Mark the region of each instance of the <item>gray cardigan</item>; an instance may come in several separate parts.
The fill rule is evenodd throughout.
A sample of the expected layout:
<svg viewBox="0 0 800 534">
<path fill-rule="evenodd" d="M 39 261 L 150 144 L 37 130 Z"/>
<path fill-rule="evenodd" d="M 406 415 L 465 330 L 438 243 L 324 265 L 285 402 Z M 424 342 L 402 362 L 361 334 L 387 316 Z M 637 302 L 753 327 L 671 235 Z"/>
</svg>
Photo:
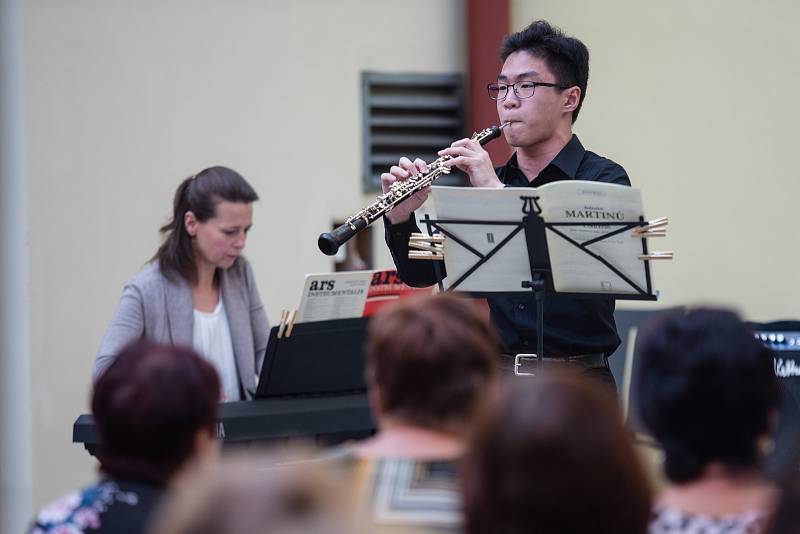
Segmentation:
<svg viewBox="0 0 800 534">
<path fill-rule="evenodd" d="M 156 261 L 148 264 L 125 285 L 122 296 L 111 323 L 104 336 L 93 367 L 93 376 L 95 381 L 112 362 L 115 356 L 125 345 L 134 340 L 144 338 L 163 343 L 192 347 L 194 319 L 191 289 L 187 281 L 178 275 L 170 278 L 163 275 Z M 266 349 L 269 327 L 263 304 L 260 298 L 249 262 L 241 256 L 231 267 L 221 272 L 220 283 L 221 295 L 227 316 L 239 380 L 245 398 L 251 399 L 255 392 L 257 376 L 262 365 Z"/>
</svg>

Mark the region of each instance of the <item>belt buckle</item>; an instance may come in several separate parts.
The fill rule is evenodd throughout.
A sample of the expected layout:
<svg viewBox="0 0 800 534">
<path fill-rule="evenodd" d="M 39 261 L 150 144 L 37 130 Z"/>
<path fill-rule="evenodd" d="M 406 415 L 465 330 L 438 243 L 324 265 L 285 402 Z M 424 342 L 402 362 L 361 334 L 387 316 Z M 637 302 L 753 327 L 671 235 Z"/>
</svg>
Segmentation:
<svg viewBox="0 0 800 534">
<path fill-rule="evenodd" d="M 539 360 L 538 356 L 535 354 L 529 354 L 521 353 L 515 355 L 514 362 L 514 376 L 535 376 L 535 373 L 527 372 L 519 371 L 523 364 L 522 360 Z"/>
</svg>

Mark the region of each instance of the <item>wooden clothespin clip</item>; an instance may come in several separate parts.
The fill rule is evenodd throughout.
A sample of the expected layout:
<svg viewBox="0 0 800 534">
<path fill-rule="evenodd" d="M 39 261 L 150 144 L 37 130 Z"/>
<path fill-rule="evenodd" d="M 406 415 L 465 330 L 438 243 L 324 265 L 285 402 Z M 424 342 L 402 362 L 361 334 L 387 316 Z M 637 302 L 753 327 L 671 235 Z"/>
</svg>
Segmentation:
<svg viewBox="0 0 800 534">
<path fill-rule="evenodd" d="M 634 232 L 631 237 L 638 238 L 662 237 L 666 237 L 666 229 L 656 229 L 651 231 L 639 232 Z"/>
<path fill-rule="evenodd" d="M 673 251 L 661 251 L 659 252 L 650 252 L 646 254 L 639 255 L 639 260 L 669 260 L 673 259 Z"/>
<path fill-rule="evenodd" d="M 414 233 L 410 235 L 409 244 L 409 248 L 414 250 L 409 250 L 408 257 L 411 259 L 423 259 L 444 260 L 444 242 L 445 236 L 441 235 L 429 235 L 418 233 Z"/>
<path fill-rule="evenodd" d="M 439 253 L 439 252 L 443 252 L 443 245 L 432 244 L 427 242 L 409 242 L 409 247 L 417 250 L 421 250 Z"/>
<path fill-rule="evenodd" d="M 408 256 L 409 259 L 419 259 L 432 260 L 443 261 L 445 255 L 427 251 L 415 250 L 413 251 L 409 251 Z"/>
<path fill-rule="evenodd" d="M 662 237 L 666 235 L 666 227 L 669 221 L 667 217 L 663 217 L 650 221 L 649 221 L 644 225 L 636 227 L 632 230 L 632 237 Z"/>
<path fill-rule="evenodd" d="M 435 243 L 444 243 L 445 236 L 440 234 L 429 235 L 420 233 L 412 233 L 410 236 L 410 241 L 425 241 Z"/>
<path fill-rule="evenodd" d="M 288 316 L 289 310 L 282 309 L 281 313 L 281 317 L 278 329 L 277 336 L 278 339 L 282 338 L 286 327 L 286 321 Z"/>
<path fill-rule="evenodd" d="M 298 309 L 292 309 L 288 316 L 287 321 L 287 328 L 285 333 L 285 337 L 290 337 L 292 332 Z"/>
</svg>

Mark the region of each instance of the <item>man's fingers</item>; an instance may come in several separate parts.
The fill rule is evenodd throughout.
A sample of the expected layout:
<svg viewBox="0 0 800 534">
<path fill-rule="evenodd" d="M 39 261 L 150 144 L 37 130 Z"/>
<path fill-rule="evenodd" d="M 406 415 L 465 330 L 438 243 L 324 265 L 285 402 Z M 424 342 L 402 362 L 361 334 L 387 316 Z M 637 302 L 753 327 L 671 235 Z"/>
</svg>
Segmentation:
<svg viewBox="0 0 800 534">
<path fill-rule="evenodd" d="M 450 148 L 466 148 L 474 151 L 478 151 L 482 149 L 482 148 L 479 142 L 473 139 L 469 138 L 458 140 L 452 143 Z"/>
<path fill-rule="evenodd" d="M 401 168 L 408 173 L 408 176 L 417 174 L 419 172 L 417 168 L 413 162 L 406 157 L 402 157 L 397 165 Z"/>
<path fill-rule="evenodd" d="M 425 161 L 419 158 L 412 162 L 409 158 L 403 157 L 398 162 L 398 164 L 391 167 L 388 173 L 381 174 L 381 184 L 384 192 L 388 191 L 396 181 L 404 181 L 415 175 L 428 172 L 428 167 Z M 425 201 L 431 188 L 427 188 L 414 195 L 419 199 Z"/>
<path fill-rule="evenodd" d="M 399 179 L 404 179 L 410 176 L 409 172 L 399 166 L 391 166 L 389 173 Z"/>
<path fill-rule="evenodd" d="M 464 156 L 458 156 L 445 161 L 444 165 L 451 168 L 456 167 L 462 168 L 471 160 Z"/>
<path fill-rule="evenodd" d="M 471 140 L 472 139 L 467 138 L 463 138 L 455 141 L 451 144 L 451 147 L 460 147 L 467 146 Z"/>
<path fill-rule="evenodd" d="M 453 157 L 474 155 L 474 151 L 466 147 L 460 147 L 450 147 L 439 151 L 438 155 L 447 155 Z"/>
<path fill-rule="evenodd" d="M 381 173 L 381 183 L 383 192 L 387 192 L 391 186 L 397 179 L 395 176 L 389 173 Z"/>
<path fill-rule="evenodd" d="M 422 203 L 427 200 L 428 197 L 430 192 L 430 187 L 426 187 L 426 188 L 414 194 L 415 198 Z"/>
</svg>

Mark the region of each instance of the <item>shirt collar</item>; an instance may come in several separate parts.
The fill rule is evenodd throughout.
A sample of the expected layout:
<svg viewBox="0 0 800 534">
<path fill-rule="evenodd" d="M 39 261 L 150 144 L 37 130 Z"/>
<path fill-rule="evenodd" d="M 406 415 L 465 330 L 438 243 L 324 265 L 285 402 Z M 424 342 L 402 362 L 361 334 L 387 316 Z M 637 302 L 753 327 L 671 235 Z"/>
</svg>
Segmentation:
<svg viewBox="0 0 800 534">
<path fill-rule="evenodd" d="M 555 157 L 550 164 L 556 166 L 572 179 L 575 179 L 578 169 L 586 151 L 576 135 L 573 134 L 570 140 Z"/>
<path fill-rule="evenodd" d="M 578 169 L 582 161 L 586 151 L 576 135 L 574 133 L 570 140 L 540 174 L 540 176 L 544 175 L 548 167 L 553 166 L 557 167 L 571 179 L 575 179 L 577 174 Z M 507 163 L 507 166 L 521 173 L 519 168 L 516 150 Z"/>
</svg>

